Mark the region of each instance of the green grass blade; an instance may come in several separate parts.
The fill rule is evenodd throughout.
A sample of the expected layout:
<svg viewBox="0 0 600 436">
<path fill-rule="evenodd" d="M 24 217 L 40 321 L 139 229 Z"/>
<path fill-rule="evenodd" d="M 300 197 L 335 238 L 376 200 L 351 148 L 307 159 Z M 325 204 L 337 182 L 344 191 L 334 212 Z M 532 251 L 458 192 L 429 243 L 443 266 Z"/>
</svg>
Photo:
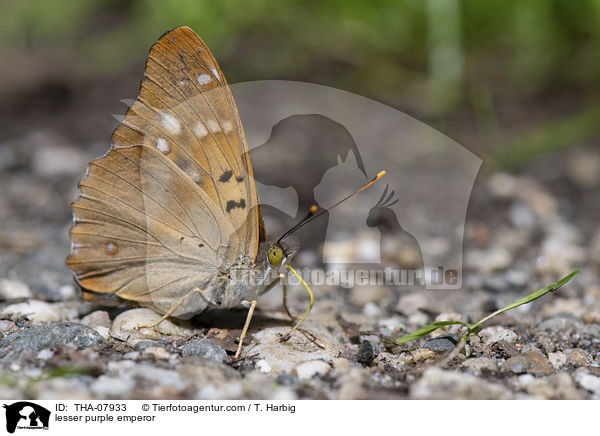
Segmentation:
<svg viewBox="0 0 600 436">
<path fill-rule="evenodd" d="M 403 343 L 413 341 L 422 337 L 442 327 L 449 325 L 462 325 L 471 328 L 470 324 L 460 321 L 438 321 L 430 324 L 418 330 L 411 334 L 402 337 L 396 340 L 397 343 Z"/>
<path fill-rule="evenodd" d="M 496 311 L 482 319 L 472 326 L 472 329 L 475 329 L 481 325 L 481 324 L 494 316 L 507 311 L 513 309 L 517 307 L 531 302 L 537 299 L 550 292 L 556 291 L 558 289 L 570 280 L 581 271 L 578 269 L 569 274 L 558 281 L 550 285 L 533 292 L 525 297 L 518 300 L 513 303 L 502 308 Z"/>
</svg>

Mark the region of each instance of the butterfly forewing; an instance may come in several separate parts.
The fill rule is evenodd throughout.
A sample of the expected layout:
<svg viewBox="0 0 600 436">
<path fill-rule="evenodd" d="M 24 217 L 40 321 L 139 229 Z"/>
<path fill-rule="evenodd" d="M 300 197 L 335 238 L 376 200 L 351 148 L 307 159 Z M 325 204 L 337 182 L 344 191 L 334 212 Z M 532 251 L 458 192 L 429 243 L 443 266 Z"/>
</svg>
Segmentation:
<svg viewBox="0 0 600 436">
<path fill-rule="evenodd" d="M 252 258 L 256 256 L 260 234 L 264 234 L 258 214 L 258 203 L 251 165 L 247 153 L 248 149 L 239 116 L 230 90 L 223 75 L 210 50 L 192 30 L 186 27 L 180 27 L 167 33 L 151 48 L 138 99 L 130 108 L 122 125 L 114 132 L 112 140 L 115 146 L 129 146 L 137 144 L 155 148 L 176 164 L 216 202 L 227 215 L 234 228 L 240 233 L 243 252 Z"/>
<path fill-rule="evenodd" d="M 72 250 L 67 262 L 84 288 L 98 292 L 109 293 L 153 307 L 164 313 L 182 298 L 186 300 L 173 315 L 183 317 L 203 310 L 211 297 L 202 292 L 216 275 L 242 258 L 255 260 L 260 240 L 264 240 L 264 229 L 245 138 L 235 103 L 226 81 L 209 49 L 190 28 L 180 27 L 165 34 L 151 49 L 138 98 L 129 109 L 123 122 L 113 133 L 113 148 L 107 155 L 90 163 L 88 172 L 80 184 L 80 196 L 73 206 Z"/>
</svg>

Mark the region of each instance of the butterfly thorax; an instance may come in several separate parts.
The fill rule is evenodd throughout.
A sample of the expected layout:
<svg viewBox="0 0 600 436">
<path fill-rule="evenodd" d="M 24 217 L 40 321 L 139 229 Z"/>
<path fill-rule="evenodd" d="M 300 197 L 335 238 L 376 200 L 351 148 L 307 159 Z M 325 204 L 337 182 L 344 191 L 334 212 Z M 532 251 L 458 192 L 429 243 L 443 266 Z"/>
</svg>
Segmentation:
<svg viewBox="0 0 600 436">
<path fill-rule="evenodd" d="M 252 260 L 245 256 L 240 254 L 232 265 L 221 267 L 208 286 L 211 303 L 219 307 L 226 308 L 230 308 L 238 304 L 242 301 L 255 299 L 260 295 L 268 290 L 273 283 L 280 276 L 279 267 L 272 267 L 267 260 L 267 250 L 273 243 L 262 242 L 259 247 L 258 253 L 256 259 Z"/>
</svg>

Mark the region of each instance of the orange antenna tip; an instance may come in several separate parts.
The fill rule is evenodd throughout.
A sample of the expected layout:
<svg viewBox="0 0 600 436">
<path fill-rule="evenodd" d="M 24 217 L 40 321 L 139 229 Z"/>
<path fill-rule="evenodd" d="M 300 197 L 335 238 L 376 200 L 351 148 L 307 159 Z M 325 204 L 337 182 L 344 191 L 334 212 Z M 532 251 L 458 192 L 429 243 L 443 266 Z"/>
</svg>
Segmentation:
<svg viewBox="0 0 600 436">
<path fill-rule="evenodd" d="M 312 205 L 310 209 L 310 212 L 311 214 L 316 212 L 318 208 L 316 205 Z"/>
<path fill-rule="evenodd" d="M 375 181 L 376 180 L 377 180 L 384 176 L 387 173 L 385 172 L 387 171 L 383 170 L 381 171 L 377 174 Z"/>
</svg>

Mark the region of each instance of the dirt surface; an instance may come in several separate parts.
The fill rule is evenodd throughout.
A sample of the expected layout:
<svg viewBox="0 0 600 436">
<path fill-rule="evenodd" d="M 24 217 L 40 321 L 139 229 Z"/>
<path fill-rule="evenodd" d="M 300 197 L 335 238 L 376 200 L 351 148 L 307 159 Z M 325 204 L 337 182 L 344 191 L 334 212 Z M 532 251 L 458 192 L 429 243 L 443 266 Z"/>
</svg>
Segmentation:
<svg viewBox="0 0 600 436">
<path fill-rule="evenodd" d="M 460 290 L 436 291 L 391 286 L 345 287 L 324 285 L 313 287 L 317 301 L 306 323 L 286 343 L 280 340 L 291 324 L 281 307 L 281 288 L 262 297 L 241 360 L 232 360 L 246 312 L 242 309 L 206 313 L 179 325 L 167 321 L 154 330 L 135 329 L 154 314 L 129 307 L 99 307 L 83 301 L 64 260 L 69 251 L 70 203 L 78 195 L 76 186 L 88 161 L 108 150 L 108 135 L 116 123 L 108 114 L 96 124 L 84 111 L 81 121 L 73 123 L 81 98 L 92 99 L 94 92 L 85 88 L 57 88 L 43 93 L 59 92 L 66 106 L 33 114 L 28 124 L 18 124 L 24 114 L 4 118 L 5 134 L 0 145 L 0 280 L 1 315 L 0 326 L 0 396 L 4 398 L 56 399 L 61 398 L 152 398 L 383 399 L 600 398 L 600 151 L 592 144 L 544 157 L 515 174 L 493 173 L 484 166 L 474 186 L 466 219 L 463 286 Z M 474 321 L 581 266 L 582 272 L 561 290 L 533 303 L 492 319 L 461 355 L 442 366 L 446 354 L 454 348 L 460 332 L 455 326 L 438 332 L 439 336 L 397 346 L 389 343 L 435 320 Z M 296 238 L 303 248 L 294 265 L 318 267 L 323 243 L 323 224 L 297 234 Z M 311 151 L 299 150 L 295 158 L 306 168 L 303 173 L 288 172 L 300 198 L 299 217 L 310 204 L 312 168 Z M 292 313 L 305 312 L 309 298 L 300 286 L 291 287 L 288 298 Z M 265 211 L 269 231 L 275 235 L 296 219 Z M 255 166 L 267 165 L 257 156 Z"/>
</svg>

